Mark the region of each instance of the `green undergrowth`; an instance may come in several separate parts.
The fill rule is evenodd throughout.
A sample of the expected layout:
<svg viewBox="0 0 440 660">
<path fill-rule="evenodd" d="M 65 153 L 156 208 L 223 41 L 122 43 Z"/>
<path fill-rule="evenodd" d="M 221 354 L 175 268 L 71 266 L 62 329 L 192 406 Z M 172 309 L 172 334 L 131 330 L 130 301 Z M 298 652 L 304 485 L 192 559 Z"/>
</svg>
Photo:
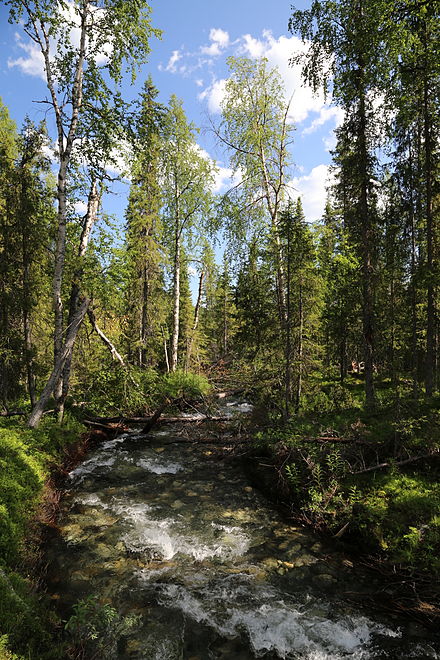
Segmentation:
<svg viewBox="0 0 440 660">
<path fill-rule="evenodd" d="M 89 409 L 96 411 L 101 415 L 109 414 L 136 415 L 141 415 L 161 405 L 165 398 L 185 398 L 189 399 L 204 397 L 210 390 L 210 383 L 204 375 L 180 370 L 167 374 L 160 374 L 152 369 L 140 369 L 132 366 L 129 370 L 123 368 L 119 365 L 115 365 L 96 374 L 89 387 L 79 390 L 77 394 Z"/>
<path fill-rule="evenodd" d="M 375 413 L 367 413 L 352 403 L 357 401 L 356 392 L 348 391 L 340 400 L 349 400 L 349 406 L 337 405 L 329 406 L 322 412 L 312 409 L 295 416 L 286 424 L 274 423 L 271 429 L 257 434 L 255 441 L 258 448 L 269 453 L 283 478 L 284 489 L 292 504 L 292 511 L 307 523 L 349 543 L 359 551 L 377 555 L 405 569 L 437 574 L 440 568 L 440 459 L 440 399 L 424 402 L 401 398 L 390 403 L 387 392 L 382 393 L 382 402 Z"/>
<path fill-rule="evenodd" d="M 81 428 L 77 423 L 69 419 L 61 429 L 52 419 L 45 418 L 38 430 L 27 429 L 22 418 L 0 418 L 0 660 L 32 660 L 62 657 L 55 648 L 50 632 L 54 624 L 53 617 L 42 596 L 36 590 L 31 575 L 35 562 L 37 526 L 33 522 L 51 466 L 60 462 L 65 448 L 77 440 Z"/>
</svg>

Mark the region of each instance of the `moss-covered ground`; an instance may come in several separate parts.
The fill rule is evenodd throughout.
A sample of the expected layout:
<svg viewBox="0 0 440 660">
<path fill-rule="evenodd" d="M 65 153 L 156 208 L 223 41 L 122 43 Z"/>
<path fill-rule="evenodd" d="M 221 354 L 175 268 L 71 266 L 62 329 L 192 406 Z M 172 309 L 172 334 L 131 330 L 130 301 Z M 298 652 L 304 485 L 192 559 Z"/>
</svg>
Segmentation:
<svg viewBox="0 0 440 660">
<path fill-rule="evenodd" d="M 290 502 L 292 514 L 308 524 L 349 544 L 355 550 L 374 557 L 408 574 L 420 573 L 435 578 L 440 568 L 440 398 L 425 401 L 411 399 L 406 392 L 396 398 L 386 382 L 378 390 L 378 404 L 375 412 L 366 412 L 362 406 L 362 381 L 354 380 L 343 386 L 330 383 L 322 384 L 317 401 L 310 397 L 307 409 L 291 417 L 288 423 L 274 422 L 268 429 L 258 432 L 255 439 L 256 447 L 270 456 L 278 472 L 282 497 Z"/>
<path fill-rule="evenodd" d="M 79 431 L 83 429 L 75 422 L 69 421 L 61 429 L 52 419 L 46 418 L 38 430 L 27 429 L 24 419 L 20 417 L 0 418 L 0 660 L 46 660 L 60 658 L 60 649 L 56 647 L 52 633 L 57 624 L 52 610 L 46 602 L 43 594 L 36 587 L 41 529 L 37 513 L 42 504 L 48 478 L 54 465 L 62 463 L 68 449 L 78 441 Z"/>
</svg>

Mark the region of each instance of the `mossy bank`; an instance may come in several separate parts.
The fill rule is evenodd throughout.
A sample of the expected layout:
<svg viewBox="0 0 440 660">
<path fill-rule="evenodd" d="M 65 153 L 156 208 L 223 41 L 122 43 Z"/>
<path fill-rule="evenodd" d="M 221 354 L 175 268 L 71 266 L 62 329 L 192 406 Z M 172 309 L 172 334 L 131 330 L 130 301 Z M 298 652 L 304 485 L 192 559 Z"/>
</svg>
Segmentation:
<svg viewBox="0 0 440 660">
<path fill-rule="evenodd" d="M 31 430 L 26 427 L 23 417 L 0 418 L 0 660 L 48 660 L 62 657 L 54 639 L 54 633 L 59 623 L 50 604 L 38 584 L 42 571 L 40 559 L 40 545 L 44 535 L 44 522 L 50 523 L 57 502 L 48 481 L 56 468 L 62 465 L 77 448 L 79 435 L 84 428 L 69 418 L 61 429 L 52 419 L 46 418 L 38 430 Z"/>
</svg>

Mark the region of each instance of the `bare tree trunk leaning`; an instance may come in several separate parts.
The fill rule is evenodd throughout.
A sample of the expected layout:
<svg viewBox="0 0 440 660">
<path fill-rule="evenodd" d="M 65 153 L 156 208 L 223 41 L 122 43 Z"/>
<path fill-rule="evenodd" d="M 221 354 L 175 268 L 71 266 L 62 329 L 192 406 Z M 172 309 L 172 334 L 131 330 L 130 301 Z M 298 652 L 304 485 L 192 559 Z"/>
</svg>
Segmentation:
<svg viewBox="0 0 440 660">
<path fill-rule="evenodd" d="M 87 312 L 90 301 L 88 298 L 84 298 L 76 312 L 71 324 L 67 330 L 65 342 L 59 355 L 57 364 L 55 365 L 47 383 L 39 399 L 35 405 L 28 420 L 28 426 L 31 428 L 36 428 L 40 421 L 46 406 L 54 390 L 55 384 L 61 375 L 66 361 L 72 350 L 81 324 Z"/>
</svg>

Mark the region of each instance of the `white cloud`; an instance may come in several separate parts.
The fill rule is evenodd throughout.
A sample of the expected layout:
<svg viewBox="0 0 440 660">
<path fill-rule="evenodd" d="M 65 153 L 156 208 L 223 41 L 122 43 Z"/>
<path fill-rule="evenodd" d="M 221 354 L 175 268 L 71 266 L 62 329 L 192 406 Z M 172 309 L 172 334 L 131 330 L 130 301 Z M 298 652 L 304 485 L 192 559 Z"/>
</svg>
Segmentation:
<svg viewBox="0 0 440 660">
<path fill-rule="evenodd" d="M 199 100 L 207 100 L 209 111 L 214 114 L 220 113 L 221 109 L 221 102 L 224 97 L 225 93 L 225 88 L 226 82 L 225 78 L 220 80 L 216 80 L 208 87 L 202 92 L 198 96 Z"/>
<path fill-rule="evenodd" d="M 17 32 L 15 35 L 16 44 L 27 54 L 27 57 L 20 57 L 16 59 L 9 58 L 7 63 L 9 68 L 18 67 L 21 72 L 25 74 L 42 78 L 44 80 L 46 80 L 44 58 L 38 46 L 34 42 L 24 43 Z"/>
<path fill-rule="evenodd" d="M 209 37 L 211 42 L 210 46 L 205 46 L 201 48 L 201 52 L 210 56 L 216 56 L 220 55 L 223 50 L 228 47 L 229 43 L 229 33 L 219 28 L 211 28 Z"/>
<path fill-rule="evenodd" d="M 171 73 L 175 73 L 177 71 L 177 67 L 176 65 L 178 61 L 182 59 L 182 55 L 180 51 L 178 50 L 174 50 L 170 58 L 166 67 L 164 68 L 163 69 L 162 65 L 159 65 L 160 70 L 164 70 Z"/>
<path fill-rule="evenodd" d="M 75 212 L 79 215 L 84 215 L 87 213 L 88 207 L 87 203 L 83 201 L 78 201 L 74 204 L 74 208 Z"/>
<path fill-rule="evenodd" d="M 331 184 L 332 175 L 328 165 L 320 164 L 312 169 L 308 175 L 296 177 L 292 180 L 291 187 L 293 191 L 291 195 L 294 198 L 298 196 L 301 198 L 306 219 L 310 222 L 318 220 L 324 212 L 327 195 L 326 188 Z"/>
<path fill-rule="evenodd" d="M 231 168 L 222 167 L 218 167 L 215 177 L 215 182 L 213 190 L 214 193 L 223 193 L 232 188 L 238 186 L 241 182 L 243 178 L 242 172 L 235 172 L 235 175 Z"/>
<path fill-rule="evenodd" d="M 328 135 L 323 138 L 323 143 L 325 148 L 327 152 L 333 151 L 335 149 L 337 142 L 336 134 L 335 133 L 333 129 Z"/>
<path fill-rule="evenodd" d="M 329 121 L 333 119 L 335 123 L 335 128 L 339 127 L 342 123 L 344 119 L 344 111 L 341 107 L 337 106 L 324 106 L 320 111 L 318 117 L 313 120 L 311 124 L 302 131 L 302 135 L 310 134 L 316 131 L 320 127 Z"/>
<path fill-rule="evenodd" d="M 325 105 L 323 93 L 319 93 L 315 95 L 310 87 L 303 84 L 300 64 L 290 66 L 289 61 L 294 53 L 307 51 L 308 46 L 295 36 L 288 37 L 282 36 L 275 40 L 271 32 L 265 31 L 260 40 L 254 39 L 245 34 L 240 50 L 243 54 L 254 58 L 261 57 L 267 58 L 270 66 L 278 68 L 286 90 L 286 98 L 291 99 L 289 118 L 291 122 L 299 123 L 305 120 L 311 112 L 320 113 Z"/>
<path fill-rule="evenodd" d="M 25 74 L 35 76 L 46 80 L 44 58 L 37 44 L 32 41 L 25 43 L 22 39 L 19 33 L 15 33 L 15 39 L 17 44 L 28 56 L 14 59 L 8 58 L 8 68 L 17 67 Z M 76 6 L 74 2 L 68 2 L 61 5 L 60 16 L 63 23 L 69 27 L 68 38 L 72 47 L 79 48 L 81 30 L 80 25 L 81 20 Z M 97 51 L 96 40 L 92 33 L 89 37 L 87 46 L 89 56 L 93 57 L 98 66 L 106 65 L 113 49 L 113 45 L 110 41 L 99 46 L 101 51 Z M 56 39 L 50 38 L 50 57 L 53 61 L 53 55 L 58 51 L 64 52 L 62 42 L 58 43 Z M 93 10 L 94 14 L 93 18 L 95 30 L 95 34 L 100 31 L 95 28 L 104 17 L 104 9 L 96 7 Z"/>
<path fill-rule="evenodd" d="M 247 34 L 242 37 L 243 43 L 240 49 L 243 55 L 244 54 L 255 59 L 262 57 L 264 53 L 265 48 L 263 42 L 256 39 L 249 34 Z"/>
<path fill-rule="evenodd" d="M 256 59 L 262 57 L 267 59 L 270 67 L 277 67 L 284 85 L 286 93 L 286 99 L 291 99 L 289 122 L 302 123 L 311 113 L 315 113 L 319 116 L 307 130 L 311 132 L 332 118 L 339 122 L 340 110 L 325 103 L 324 96 L 322 92 L 315 95 L 310 87 L 303 84 L 300 64 L 290 66 L 289 62 L 294 53 L 303 53 L 307 51 L 308 46 L 295 36 L 274 38 L 271 32 L 264 31 L 261 38 L 256 38 L 248 33 L 239 38 L 236 54 Z M 206 100 L 210 111 L 214 113 L 220 113 L 220 104 L 225 92 L 225 80 L 216 80 L 199 95 L 199 100 Z"/>
</svg>

